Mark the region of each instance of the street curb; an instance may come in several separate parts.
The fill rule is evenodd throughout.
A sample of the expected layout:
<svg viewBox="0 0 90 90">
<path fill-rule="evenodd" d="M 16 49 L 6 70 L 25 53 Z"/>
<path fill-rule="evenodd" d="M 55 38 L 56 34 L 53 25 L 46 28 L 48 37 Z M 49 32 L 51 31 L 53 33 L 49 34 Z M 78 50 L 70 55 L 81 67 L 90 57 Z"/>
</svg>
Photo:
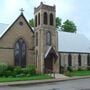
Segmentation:
<svg viewBox="0 0 90 90">
<path fill-rule="evenodd" d="M 60 82 L 72 80 L 83 79 L 90 78 L 90 76 L 82 76 L 78 77 L 70 77 L 66 78 L 52 79 L 43 80 L 39 80 L 25 81 L 20 81 L 10 82 L 0 83 L 0 87 L 5 86 L 19 86 L 26 85 L 30 85 L 43 84 L 56 82 Z"/>
</svg>

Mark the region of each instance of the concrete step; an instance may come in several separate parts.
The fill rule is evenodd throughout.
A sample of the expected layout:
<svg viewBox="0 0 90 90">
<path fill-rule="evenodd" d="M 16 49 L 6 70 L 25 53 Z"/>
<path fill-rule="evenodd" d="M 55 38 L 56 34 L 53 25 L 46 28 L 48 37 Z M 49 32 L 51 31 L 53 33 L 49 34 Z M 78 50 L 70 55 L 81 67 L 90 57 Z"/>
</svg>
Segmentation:
<svg viewBox="0 0 90 90">
<path fill-rule="evenodd" d="M 69 77 L 62 74 L 56 73 L 54 74 L 48 74 L 51 75 L 53 77 L 55 77 L 57 79 L 64 78 L 65 79 L 69 78 Z"/>
</svg>

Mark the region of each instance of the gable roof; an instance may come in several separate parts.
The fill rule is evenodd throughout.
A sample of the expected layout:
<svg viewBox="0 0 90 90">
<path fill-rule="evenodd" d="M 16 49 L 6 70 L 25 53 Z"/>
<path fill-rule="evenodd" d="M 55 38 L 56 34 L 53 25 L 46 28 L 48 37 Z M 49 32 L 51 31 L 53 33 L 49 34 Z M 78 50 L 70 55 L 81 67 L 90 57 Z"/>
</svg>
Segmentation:
<svg viewBox="0 0 90 90">
<path fill-rule="evenodd" d="M 5 32 L 5 30 L 8 26 L 8 24 L 6 24 L 0 23 L 0 38 Z"/>
<path fill-rule="evenodd" d="M 34 34 L 34 31 L 33 30 L 26 19 L 23 14 L 21 14 L 16 18 L 18 19 L 14 20 L 15 21 L 10 24 L 6 24 L 0 23 L 0 38 L 2 38 L 5 34 L 6 33 L 7 33 L 10 28 L 15 24 L 17 20 L 21 17 L 23 18 L 30 29 Z"/>
<path fill-rule="evenodd" d="M 58 55 L 54 48 L 52 46 L 48 46 L 47 50 L 45 54 L 44 58 L 48 58 L 46 57 L 50 54 L 48 53 L 53 53 L 56 59 L 58 56 Z"/>
<path fill-rule="evenodd" d="M 58 31 L 58 51 L 61 52 L 77 52 L 90 53 L 90 40 L 89 40 L 82 34 L 73 33 L 63 32 Z"/>
</svg>

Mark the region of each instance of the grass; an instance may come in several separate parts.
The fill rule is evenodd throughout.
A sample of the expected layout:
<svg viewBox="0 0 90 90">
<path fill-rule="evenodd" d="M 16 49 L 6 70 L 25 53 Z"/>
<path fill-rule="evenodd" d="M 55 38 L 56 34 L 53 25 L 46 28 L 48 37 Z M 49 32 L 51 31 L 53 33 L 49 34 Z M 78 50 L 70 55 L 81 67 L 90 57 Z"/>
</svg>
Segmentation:
<svg viewBox="0 0 90 90">
<path fill-rule="evenodd" d="M 10 82 L 17 81 L 21 81 L 34 80 L 41 80 L 45 79 L 49 79 L 53 78 L 46 74 L 40 74 L 42 75 L 38 75 L 29 77 L 0 77 L 0 82 Z"/>
<path fill-rule="evenodd" d="M 68 72 L 68 76 L 89 76 L 90 75 L 90 71 L 88 70 L 81 70 L 83 71 L 78 71 Z"/>
</svg>

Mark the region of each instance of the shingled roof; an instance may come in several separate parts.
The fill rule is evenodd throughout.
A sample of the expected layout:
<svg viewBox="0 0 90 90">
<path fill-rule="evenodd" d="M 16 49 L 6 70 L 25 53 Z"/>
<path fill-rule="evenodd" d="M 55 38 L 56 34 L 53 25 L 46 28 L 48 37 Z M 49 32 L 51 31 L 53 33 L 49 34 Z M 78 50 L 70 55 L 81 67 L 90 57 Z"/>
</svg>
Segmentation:
<svg viewBox="0 0 90 90">
<path fill-rule="evenodd" d="M 8 28 L 8 24 L 0 23 L 0 37 L 2 37 L 2 36 L 6 31 L 7 26 Z"/>
<path fill-rule="evenodd" d="M 61 52 L 77 52 L 90 53 L 90 40 L 87 38 L 82 34 L 77 33 L 73 33 L 61 32 L 59 30 L 58 35 L 58 51 Z"/>
</svg>

